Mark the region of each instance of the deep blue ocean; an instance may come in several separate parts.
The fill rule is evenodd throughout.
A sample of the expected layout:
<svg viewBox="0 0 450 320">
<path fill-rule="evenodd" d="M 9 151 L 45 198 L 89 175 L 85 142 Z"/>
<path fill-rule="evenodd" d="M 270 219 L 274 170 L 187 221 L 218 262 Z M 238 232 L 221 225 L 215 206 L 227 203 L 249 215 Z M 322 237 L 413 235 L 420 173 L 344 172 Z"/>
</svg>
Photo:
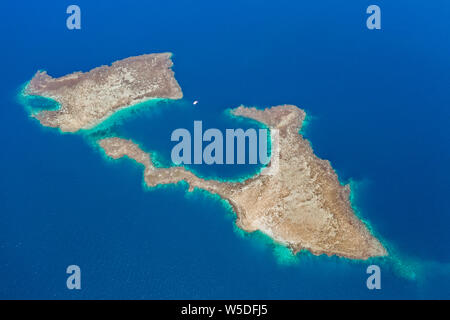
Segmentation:
<svg viewBox="0 0 450 320">
<path fill-rule="evenodd" d="M 0 299 L 130 299 L 135 298 L 166 299 L 333 299 L 450 298 L 450 4 L 447 0 L 422 1 L 255 1 L 94 1 L 78 0 L 74 3 L 66 1 L 28 1 L 3 3 L 0 13 L 2 75 L 0 82 Z M 166 102 L 118 117 L 105 131 L 137 140 L 144 149 L 159 151 L 163 161 L 171 155 L 170 132 L 179 127 L 192 128 L 193 120 L 202 120 L 204 127 L 228 128 L 252 125 L 228 118 L 224 110 L 241 105 L 264 107 L 281 104 L 295 104 L 308 112 L 308 124 L 304 132 L 319 157 L 330 160 L 342 183 L 352 183 L 354 206 L 392 254 L 388 259 L 363 262 L 303 253 L 294 257 L 261 234 L 244 234 L 234 226 L 234 216 L 221 201 L 202 192 L 187 194 L 183 185 L 147 190 L 143 187 L 142 168 L 130 160 L 109 161 L 91 142 L 96 133 L 66 134 L 40 126 L 17 100 L 20 88 L 41 68 L 54 77 L 91 69 L 132 55 L 172 51 L 175 75 L 184 93 L 183 101 Z M 256 172 L 257 167 L 193 166 L 193 170 L 207 176 L 230 178 Z M 382 267 L 381 290 L 366 289 L 366 267 L 374 262 Z M 81 6 L 82 30 L 66 29 L 66 7 L 72 3 Z M 381 7 L 382 30 L 366 29 L 366 9 L 371 3 Z M 72 264 L 80 265 L 82 290 L 66 289 L 66 267 Z"/>
</svg>

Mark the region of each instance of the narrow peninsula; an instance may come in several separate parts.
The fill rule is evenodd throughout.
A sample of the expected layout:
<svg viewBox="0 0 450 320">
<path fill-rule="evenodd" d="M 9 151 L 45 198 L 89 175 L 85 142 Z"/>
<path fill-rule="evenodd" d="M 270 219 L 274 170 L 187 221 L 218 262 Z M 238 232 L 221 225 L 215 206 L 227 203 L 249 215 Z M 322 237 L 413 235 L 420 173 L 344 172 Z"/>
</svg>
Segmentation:
<svg viewBox="0 0 450 320">
<path fill-rule="evenodd" d="M 388 255 L 385 248 L 369 231 L 362 221 L 356 216 L 349 201 L 350 187 L 341 185 L 335 172 L 328 161 L 322 160 L 315 156 L 309 142 L 300 135 L 299 131 L 305 118 L 305 112 L 294 105 L 283 105 L 261 110 L 242 106 L 232 110 L 232 114 L 253 119 L 262 122 L 270 128 L 279 130 L 279 168 L 271 175 L 259 174 L 242 182 L 225 182 L 200 178 L 183 167 L 156 168 L 152 162 L 152 156 L 144 151 L 133 141 L 115 137 L 102 139 L 97 142 L 110 158 L 116 159 L 127 156 L 145 166 L 144 175 L 145 182 L 150 188 L 162 184 L 171 184 L 183 181 L 189 183 L 189 191 L 199 188 L 218 195 L 231 204 L 237 216 L 236 224 L 242 229 L 248 232 L 259 230 L 276 241 L 290 247 L 295 254 L 304 248 L 317 255 L 321 254 L 334 255 L 355 259 L 367 259 L 371 257 Z"/>
<path fill-rule="evenodd" d="M 60 108 L 56 110 L 45 110 L 31 116 L 38 119 L 43 126 L 59 128 L 62 132 L 75 132 L 81 129 L 88 129 L 98 124 L 119 110 L 144 101 L 157 98 L 176 99 L 181 99 L 183 94 L 171 68 L 173 64 L 171 58 L 171 53 L 160 53 L 156 54 L 146 54 L 117 61 L 108 66 L 97 67 L 88 72 L 77 72 L 58 78 L 53 78 L 44 71 L 38 71 L 24 89 L 24 95 L 37 95 L 53 99 L 60 104 Z"/>
</svg>

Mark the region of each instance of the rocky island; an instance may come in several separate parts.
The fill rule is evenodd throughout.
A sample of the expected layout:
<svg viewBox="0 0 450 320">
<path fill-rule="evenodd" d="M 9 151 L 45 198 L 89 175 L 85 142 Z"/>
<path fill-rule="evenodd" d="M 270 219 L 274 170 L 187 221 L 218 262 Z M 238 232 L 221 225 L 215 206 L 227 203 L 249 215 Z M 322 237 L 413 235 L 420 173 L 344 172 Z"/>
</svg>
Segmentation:
<svg viewBox="0 0 450 320">
<path fill-rule="evenodd" d="M 305 118 L 305 112 L 294 105 L 281 105 L 263 110 L 241 106 L 231 111 L 234 116 L 250 118 L 262 123 L 270 129 L 278 132 L 276 170 L 270 175 L 260 173 L 241 182 L 227 182 L 201 178 L 181 166 L 162 168 L 154 166 L 151 154 L 145 152 L 133 141 L 115 137 L 103 138 L 97 141 L 106 154 L 115 159 L 127 156 L 144 166 L 144 181 L 150 187 L 184 181 L 189 184 L 189 191 L 199 188 L 218 195 L 231 205 L 237 217 L 236 223 L 242 229 L 249 232 L 259 230 L 276 241 L 289 247 L 295 253 L 304 249 L 316 254 L 336 255 L 353 259 L 363 259 L 387 255 L 387 251 L 356 215 L 350 203 L 350 188 L 341 184 L 329 162 L 318 158 L 314 153 L 309 142 L 299 133 Z M 61 105 L 58 110 L 44 110 L 32 115 L 44 126 L 56 127 L 65 132 L 72 132 L 93 127 L 119 110 L 149 99 L 159 98 L 182 99 L 182 91 L 174 77 L 170 52 L 137 56 L 115 62 L 110 66 L 102 66 L 85 73 L 77 72 L 58 78 L 53 78 L 45 72 L 38 71 L 23 91 L 24 95 L 37 95 L 53 99 Z"/>
<path fill-rule="evenodd" d="M 386 250 L 354 213 L 349 200 L 350 187 L 341 185 L 329 162 L 316 157 L 308 141 L 302 137 L 299 131 L 305 116 L 304 111 L 293 105 L 284 105 L 261 110 L 254 108 L 240 107 L 232 110 L 232 114 L 249 118 L 262 122 L 270 128 L 279 130 L 279 169 L 272 175 L 257 175 L 242 182 L 224 182 L 200 178 L 183 167 L 157 168 L 152 164 L 152 157 L 132 141 L 115 137 L 102 139 L 97 142 L 109 157 L 116 159 L 126 156 L 144 165 L 144 179 L 149 188 L 162 184 L 171 184 L 183 181 L 189 183 L 189 191 L 199 188 L 218 195 L 232 206 L 237 216 L 236 224 L 242 229 L 249 232 L 259 230 L 276 241 L 290 247 L 295 254 L 304 248 L 317 255 L 321 254 L 334 255 L 355 259 L 367 259 L 371 257 L 388 255 Z"/>
<path fill-rule="evenodd" d="M 56 110 L 45 110 L 33 115 L 45 126 L 58 128 L 64 132 L 72 132 L 90 128 L 101 122 L 120 109 L 151 99 L 159 98 L 180 99 L 183 95 L 171 69 L 172 65 L 171 53 L 160 53 L 156 54 L 148 54 L 127 58 L 113 63 L 109 66 L 98 67 L 88 72 L 77 72 L 58 78 L 53 78 L 44 71 L 38 71 L 24 89 L 24 95 L 37 95 L 53 99 L 60 104 L 60 108 Z"/>
</svg>

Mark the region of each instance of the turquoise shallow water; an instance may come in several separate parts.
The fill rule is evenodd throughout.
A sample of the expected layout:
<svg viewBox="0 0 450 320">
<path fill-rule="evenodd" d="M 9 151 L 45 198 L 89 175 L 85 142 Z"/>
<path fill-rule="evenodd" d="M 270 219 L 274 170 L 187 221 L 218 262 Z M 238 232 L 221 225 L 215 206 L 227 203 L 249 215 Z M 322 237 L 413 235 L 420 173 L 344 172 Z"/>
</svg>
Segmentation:
<svg viewBox="0 0 450 320">
<path fill-rule="evenodd" d="M 450 132 L 448 125 L 450 47 L 448 43 L 449 4 L 441 0 L 428 4 L 420 1 L 380 2 L 383 13 L 383 30 L 375 34 L 364 28 L 365 4 L 355 0 L 341 5 L 328 0 L 311 4 L 283 1 L 274 5 L 251 1 L 221 4 L 200 1 L 195 5 L 183 2 L 122 5 L 118 3 L 95 2 L 79 1 L 83 14 L 83 30 L 71 33 L 64 26 L 65 6 L 48 2 L 27 5 L 26 9 L 8 3 L 2 23 L 8 25 L 21 20 L 19 29 L 0 35 L 9 48 L 1 52 L 8 78 L 1 79 L 0 137 L 2 178 L 0 182 L 0 298 L 9 298 L 309 298 L 449 298 L 449 188 Z M 188 195 L 184 184 L 147 190 L 142 186 L 142 167 L 126 159 L 111 162 L 91 143 L 93 138 L 110 133 L 137 140 L 144 149 L 157 151 L 161 165 L 170 165 L 170 134 L 174 128 L 190 128 L 194 120 L 202 120 L 206 127 L 249 127 L 255 124 L 227 117 L 226 109 L 242 105 L 263 107 L 291 102 L 307 110 L 309 122 L 303 131 L 319 157 L 330 160 L 342 183 L 351 183 L 354 207 L 387 246 L 393 258 L 363 262 L 303 253 L 295 257 L 262 234 L 245 234 L 234 226 L 234 216 L 223 202 L 200 190 Z M 18 89 L 40 68 L 55 76 L 90 68 L 135 54 L 174 51 L 174 71 L 186 97 L 180 102 L 164 102 L 129 112 L 119 121 L 109 121 L 101 131 L 62 135 L 57 130 L 42 128 L 16 100 Z M 190 169 L 207 177 L 236 178 L 258 171 L 258 166 L 227 167 L 194 166 Z M 382 290 L 369 292 L 366 287 L 366 267 L 373 262 L 382 266 Z M 82 291 L 66 290 L 66 266 L 77 263 L 82 269 Z M 44 107 L 38 98 L 32 108 Z M 38 11 L 42 20 L 31 19 Z"/>
</svg>

